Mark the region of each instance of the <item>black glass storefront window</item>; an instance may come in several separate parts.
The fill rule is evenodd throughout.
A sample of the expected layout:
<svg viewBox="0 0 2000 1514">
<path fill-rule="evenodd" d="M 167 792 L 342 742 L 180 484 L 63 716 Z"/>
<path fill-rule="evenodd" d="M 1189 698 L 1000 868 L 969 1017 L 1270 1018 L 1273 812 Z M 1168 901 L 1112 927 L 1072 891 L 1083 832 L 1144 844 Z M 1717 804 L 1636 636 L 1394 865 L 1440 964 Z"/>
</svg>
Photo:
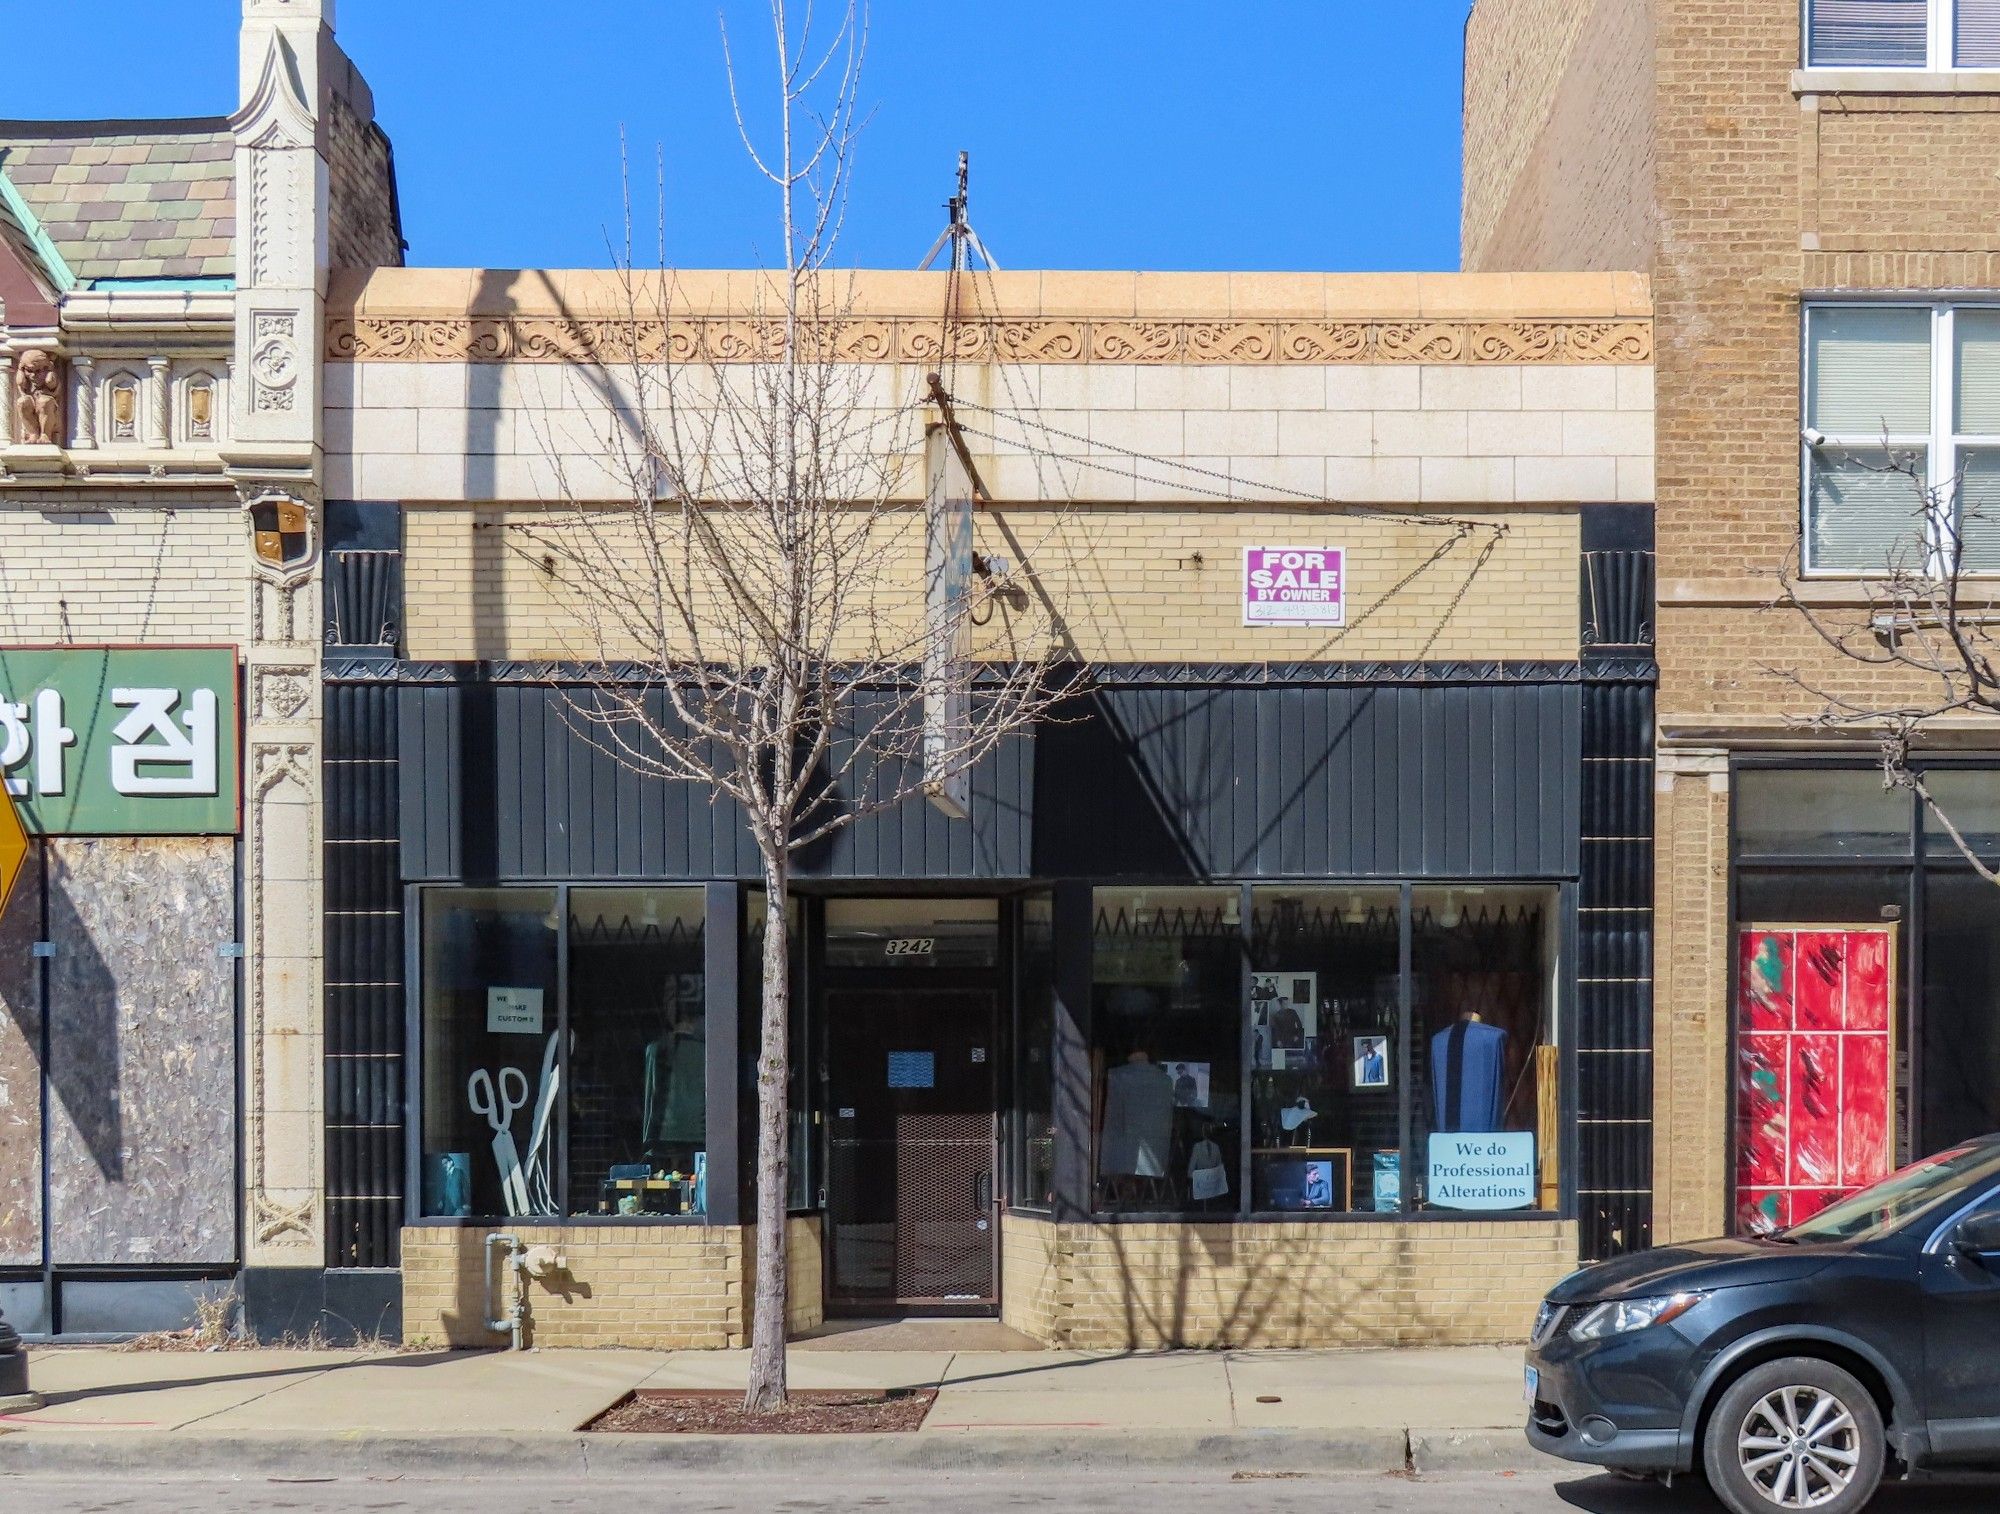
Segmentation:
<svg viewBox="0 0 2000 1514">
<path fill-rule="evenodd" d="M 424 891 L 422 906 L 422 1131 L 419 1208 L 426 1218 L 676 1215 L 701 1213 L 706 1197 L 705 1017 L 702 889 L 437 889 Z"/>
<path fill-rule="evenodd" d="M 1252 1209 L 1263 1213 L 1313 1209 L 1388 1212 L 1400 1209 L 1400 889 L 1260 888 L 1253 890 L 1251 945 Z"/>
<path fill-rule="evenodd" d="M 1925 876 L 1922 910 L 1923 944 L 1920 1128 L 1924 1150 L 1934 1150 L 2000 1129 L 2000 888 L 1967 868 L 1933 868 Z"/>
<path fill-rule="evenodd" d="M 1560 1058 L 1555 1023 L 1556 918 L 1553 891 L 1486 886 L 1420 887 L 1412 895 L 1412 1082 L 1413 1146 L 1422 1164 L 1415 1189 L 1420 1207 L 1437 1210 L 1556 1209 L 1560 1187 Z"/>
<path fill-rule="evenodd" d="M 1017 939 L 1015 1060 L 1011 1166 L 1013 1203 L 1018 1207 L 1046 1212 L 1053 1206 L 1054 1146 L 1053 1090 L 1054 981 L 1052 901 L 1045 893 L 1024 897 L 1019 906 Z"/>
<path fill-rule="evenodd" d="M 1885 790 L 1881 773 L 1874 769 L 1809 767 L 1805 768 L 1744 768 L 1737 772 L 1734 799 L 1736 846 L 1740 856 L 1906 857 L 1911 853 L 1912 805 L 1907 791 Z"/>
<path fill-rule="evenodd" d="M 1099 1208 L 1106 1211 L 1231 1214 L 1238 1209 L 1241 1114 L 1243 942 L 1239 888 L 1097 889 L 1094 902 L 1091 1069 L 1095 1139 L 1092 1165 Z"/>
<path fill-rule="evenodd" d="M 1096 889 L 1091 1022 L 1096 1204 L 1100 1213 L 1246 1214 L 1399 1213 L 1406 1205 L 1467 1216 L 1557 1210 L 1560 1201 L 1562 1078 L 1556 1031 L 1559 893 L 1552 887 L 1469 885 L 1446 888 L 1253 886 L 1246 922 L 1241 889 Z"/>
</svg>

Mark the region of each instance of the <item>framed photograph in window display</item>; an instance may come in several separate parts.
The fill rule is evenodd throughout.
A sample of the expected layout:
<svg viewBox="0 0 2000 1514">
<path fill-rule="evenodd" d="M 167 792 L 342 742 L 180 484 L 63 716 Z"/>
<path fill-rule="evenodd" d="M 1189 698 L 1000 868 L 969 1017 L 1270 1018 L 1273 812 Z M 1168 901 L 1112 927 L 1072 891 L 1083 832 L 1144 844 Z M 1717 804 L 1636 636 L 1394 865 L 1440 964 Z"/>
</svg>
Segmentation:
<svg viewBox="0 0 2000 1514">
<path fill-rule="evenodd" d="M 1309 1067 L 1315 1051 L 1318 1032 L 1317 973 L 1308 971 L 1258 972 L 1252 973 L 1251 1014 L 1254 1065 L 1267 1071 Z"/>
<path fill-rule="evenodd" d="M 1387 1034 L 1356 1035 L 1352 1041 L 1353 1087 L 1357 1090 L 1386 1090 L 1391 1084 L 1389 1059 L 1391 1039 Z"/>
<path fill-rule="evenodd" d="M 1381 1207 L 1372 1177 L 1378 1155 L 1399 1152 L 1401 1114 L 1391 1077 L 1399 1012 L 1400 890 L 1394 887 L 1353 888 L 1254 886 L 1250 927 L 1251 1145 L 1251 1208 L 1254 1213 L 1355 1209 L 1354 1170 L 1368 1174 L 1360 1200 L 1365 1209 Z M 1372 1059 L 1360 1079 L 1363 1045 Z"/>
<path fill-rule="evenodd" d="M 1737 1011 L 1737 1221 L 1748 1234 L 1769 1233 L 1801 1222 L 1847 1194 L 1887 1176 L 1894 1164 L 1895 1052 L 1894 1007 L 1898 927 L 1894 924 L 1752 924 L 1739 927 Z"/>
</svg>

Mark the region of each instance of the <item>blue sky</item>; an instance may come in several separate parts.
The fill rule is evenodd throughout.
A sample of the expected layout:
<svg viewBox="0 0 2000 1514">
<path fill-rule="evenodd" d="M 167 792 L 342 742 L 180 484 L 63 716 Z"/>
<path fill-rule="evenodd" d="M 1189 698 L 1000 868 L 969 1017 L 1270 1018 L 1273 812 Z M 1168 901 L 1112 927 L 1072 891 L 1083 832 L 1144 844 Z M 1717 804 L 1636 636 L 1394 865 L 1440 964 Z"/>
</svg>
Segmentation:
<svg viewBox="0 0 2000 1514">
<path fill-rule="evenodd" d="M 841 261 L 859 266 L 914 267 L 941 226 L 958 149 L 973 152 L 973 223 L 1004 267 L 1191 269 L 1435 269 L 1456 267 L 1462 0 L 876 0 L 863 96 L 875 113 L 863 140 Z M 716 33 L 719 7 L 756 69 L 766 59 L 764 0 L 339 0 L 340 37 L 376 90 L 379 116 L 395 142 L 411 262 L 436 265 L 591 266 L 607 262 L 606 232 L 620 219 L 619 127 L 632 145 L 640 220 L 652 226 L 654 145 L 665 146 L 668 259 L 678 266 L 748 266 L 767 260 L 774 210 L 734 138 Z M 12 69 L 0 87 L 0 118 L 223 114 L 235 101 L 235 0 L 0 0 L 0 37 L 28 38 L 60 15 L 62 66 Z"/>
</svg>

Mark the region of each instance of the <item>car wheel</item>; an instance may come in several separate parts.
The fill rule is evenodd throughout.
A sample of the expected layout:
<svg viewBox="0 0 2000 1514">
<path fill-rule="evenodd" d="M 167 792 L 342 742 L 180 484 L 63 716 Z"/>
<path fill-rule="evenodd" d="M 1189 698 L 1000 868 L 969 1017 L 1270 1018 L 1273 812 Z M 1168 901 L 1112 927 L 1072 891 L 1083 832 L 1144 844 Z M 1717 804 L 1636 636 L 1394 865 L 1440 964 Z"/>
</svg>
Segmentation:
<svg viewBox="0 0 2000 1514">
<path fill-rule="evenodd" d="M 1884 1472 L 1886 1444 L 1880 1412 L 1868 1390 L 1849 1372 L 1818 1358 L 1798 1357 L 1769 1362 L 1747 1372 L 1725 1391 L 1710 1417 L 1702 1446 L 1703 1467 L 1712 1490 L 1734 1514 L 1769 1514 L 1778 1510 L 1811 1510 L 1818 1514 L 1854 1514 L 1869 1502 Z"/>
</svg>

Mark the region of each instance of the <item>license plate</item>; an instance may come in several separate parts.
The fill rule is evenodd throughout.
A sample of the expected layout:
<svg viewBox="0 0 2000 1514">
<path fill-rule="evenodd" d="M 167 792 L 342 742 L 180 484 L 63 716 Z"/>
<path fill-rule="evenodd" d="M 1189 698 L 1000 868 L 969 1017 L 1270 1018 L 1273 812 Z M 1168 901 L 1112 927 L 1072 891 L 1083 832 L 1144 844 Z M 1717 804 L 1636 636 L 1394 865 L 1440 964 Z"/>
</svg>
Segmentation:
<svg viewBox="0 0 2000 1514">
<path fill-rule="evenodd" d="M 1539 1377 L 1539 1370 L 1528 1366 L 1524 1371 L 1524 1400 L 1532 1405 L 1538 1397 Z"/>
</svg>

